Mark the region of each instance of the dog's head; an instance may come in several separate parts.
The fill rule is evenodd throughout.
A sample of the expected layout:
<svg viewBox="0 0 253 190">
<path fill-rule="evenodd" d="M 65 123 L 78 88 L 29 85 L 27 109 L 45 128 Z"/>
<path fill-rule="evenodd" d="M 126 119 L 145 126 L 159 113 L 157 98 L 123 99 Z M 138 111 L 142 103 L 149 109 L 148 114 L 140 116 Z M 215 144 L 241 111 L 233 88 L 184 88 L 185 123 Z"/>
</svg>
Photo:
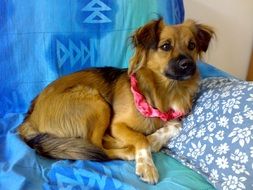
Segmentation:
<svg viewBox="0 0 253 190">
<path fill-rule="evenodd" d="M 191 78 L 196 72 L 196 60 L 200 57 L 202 53 L 207 51 L 209 43 L 214 34 L 213 30 L 208 26 L 202 24 L 198 24 L 192 20 L 187 20 L 182 24 L 171 26 L 165 24 L 162 19 L 157 19 L 159 20 L 152 21 L 140 28 L 136 30 L 132 37 L 132 43 L 136 49 L 135 54 L 131 60 L 128 72 L 130 75 L 136 72 L 140 69 L 144 67 L 148 68 L 155 72 L 160 74 L 165 77 L 175 80 L 186 80 Z"/>
</svg>

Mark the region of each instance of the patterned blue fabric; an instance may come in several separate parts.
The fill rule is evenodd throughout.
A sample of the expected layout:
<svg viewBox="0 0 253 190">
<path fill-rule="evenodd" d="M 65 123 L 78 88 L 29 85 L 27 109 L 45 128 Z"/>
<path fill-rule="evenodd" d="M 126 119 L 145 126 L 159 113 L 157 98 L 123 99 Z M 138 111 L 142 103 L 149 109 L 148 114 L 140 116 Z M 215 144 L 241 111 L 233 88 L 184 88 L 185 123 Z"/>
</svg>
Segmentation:
<svg viewBox="0 0 253 190">
<path fill-rule="evenodd" d="M 199 93 L 194 107 L 191 114 L 183 121 L 183 129 L 181 133 L 169 143 L 166 152 L 178 159 L 186 165 L 198 171 L 214 184 L 217 189 L 228 190 L 237 189 L 235 190 L 253 189 L 253 185 L 252 181 L 253 177 L 253 83 L 238 80 L 229 78 L 207 78 L 202 81 Z"/>
<path fill-rule="evenodd" d="M 214 188 L 193 171 L 185 168 L 185 167 L 174 159 L 164 154 L 160 153 L 153 156 L 155 162 L 160 173 L 160 182 L 156 185 L 149 185 L 141 181 L 135 174 L 135 166 L 134 162 L 116 161 L 101 163 L 96 163 L 88 161 L 78 161 L 74 162 L 66 161 L 59 161 L 52 165 L 52 169 L 48 172 L 48 181 L 43 186 L 44 190 L 73 189 L 91 189 L 130 190 L 138 190 L 142 189 L 149 190 L 154 190 L 167 189 L 167 187 L 172 190 L 185 190 L 198 189 L 213 190 Z"/>
<path fill-rule="evenodd" d="M 10 113 L 25 113 L 31 100 L 49 83 L 53 80 L 61 76 L 84 68 L 98 66 L 108 66 L 127 67 L 129 58 L 132 54 L 132 49 L 129 38 L 130 34 L 138 27 L 144 24 L 148 21 L 162 15 L 167 23 L 174 24 L 182 22 L 184 17 L 184 10 L 182 0 L 147 0 L 143 1 L 129 0 L 78 0 L 74 1 L 70 0 L 10 0 L 12 1 L 0 0 L 0 7 L 0 79 L 0 101 L 1 105 L 0 116 Z"/>
<path fill-rule="evenodd" d="M 22 121 L 31 101 L 45 86 L 58 77 L 89 67 L 100 66 L 107 66 L 126 67 L 133 52 L 129 41 L 129 35 L 138 27 L 151 19 L 157 18 L 157 14 L 162 15 L 167 23 L 174 24 L 182 22 L 184 17 L 183 0 L 148 0 L 142 1 L 130 0 L 9 0 L 0 0 L 0 7 L 0 141 L 0 189 L 7 190 L 72 189 L 157 189 L 166 189 L 169 185 L 171 189 L 183 190 L 200 188 L 205 189 L 212 189 L 211 185 L 199 175 L 193 171 L 183 166 L 173 159 L 162 154 L 153 155 L 160 174 L 160 182 L 156 187 L 141 182 L 135 175 L 133 162 L 116 161 L 105 163 L 100 163 L 85 161 L 74 162 L 51 160 L 39 156 L 22 141 L 17 134 L 16 128 Z"/>
</svg>

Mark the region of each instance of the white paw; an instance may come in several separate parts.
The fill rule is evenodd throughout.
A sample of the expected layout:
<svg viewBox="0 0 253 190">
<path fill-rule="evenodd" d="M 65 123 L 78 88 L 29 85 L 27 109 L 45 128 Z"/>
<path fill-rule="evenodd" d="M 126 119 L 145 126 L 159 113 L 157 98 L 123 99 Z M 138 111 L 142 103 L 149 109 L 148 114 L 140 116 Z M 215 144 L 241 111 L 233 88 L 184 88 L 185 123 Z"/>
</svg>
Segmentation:
<svg viewBox="0 0 253 190">
<path fill-rule="evenodd" d="M 173 121 L 166 123 L 166 125 L 162 128 L 158 129 L 157 131 L 152 134 L 147 136 L 147 138 L 149 142 L 151 149 L 152 152 L 156 152 L 160 150 L 170 139 L 176 136 L 180 133 L 181 129 L 181 125 L 179 122 L 175 121 Z"/>
<path fill-rule="evenodd" d="M 148 183 L 151 184 L 156 184 L 158 181 L 159 175 L 157 170 L 152 159 L 152 157 L 151 153 L 149 149 L 141 149 L 137 152 L 136 157 L 136 173 L 143 181 Z"/>
<path fill-rule="evenodd" d="M 150 184 L 156 184 L 158 181 L 159 175 L 157 170 L 154 164 L 149 164 L 151 163 L 142 162 L 144 163 L 137 163 L 136 166 L 136 173 L 141 179 L 142 180 L 145 182 L 149 183 Z"/>
<path fill-rule="evenodd" d="M 156 152 L 160 151 L 161 147 L 162 149 L 163 143 L 164 142 L 162 142 L 160 137 L 157 135 L 153 134 L 148 136 L 147 137 L 147 138 L 149 142 L 151 149 L 152 152 Z"/>
</svg>

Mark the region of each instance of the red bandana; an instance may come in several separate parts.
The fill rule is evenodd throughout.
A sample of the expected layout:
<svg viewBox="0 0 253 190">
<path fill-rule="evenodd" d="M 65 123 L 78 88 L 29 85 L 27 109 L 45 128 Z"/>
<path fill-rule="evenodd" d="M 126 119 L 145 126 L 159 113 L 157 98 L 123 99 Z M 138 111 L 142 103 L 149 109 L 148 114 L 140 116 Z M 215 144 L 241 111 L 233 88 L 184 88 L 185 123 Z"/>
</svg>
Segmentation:
<svg viewBox="0 0 253 190">
<path fill-rule="evenodd" d="M 184 114 L 185 113 L 174 111 L 176 110 L 171 109 L 167 112 L 161 112 L 161 111 L 157 109 L 152 107 L 146 100 L 144 96 L 140 93 L 139 88 L 138 90 L 137 80 L 134 74 L 133 73 L 130 77 L 131 86 L 131 90 L 134 97 L 134 99 L 135 105 L 138 111 L 145 117 L 157 117 L 164 121 L 168 121 L 173 119 L 177 119 L 183 116 Z"/>
</svg>

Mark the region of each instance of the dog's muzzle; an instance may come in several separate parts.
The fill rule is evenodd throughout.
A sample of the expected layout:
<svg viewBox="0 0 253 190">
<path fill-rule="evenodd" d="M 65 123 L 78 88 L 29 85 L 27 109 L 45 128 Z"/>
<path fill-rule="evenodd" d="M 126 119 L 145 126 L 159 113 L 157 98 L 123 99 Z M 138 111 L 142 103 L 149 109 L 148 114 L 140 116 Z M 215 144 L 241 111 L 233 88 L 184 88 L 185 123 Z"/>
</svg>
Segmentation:
<svg viewBox="0 0 253 190">
<path fill-rule="evenodd" d="M 188 57 L 184 55 L 179 55 L 178 57 L 171 60 L 170 60 L 167 68 L 165 71 L 165 75 L 169 78 L 175 80 L 187 80 L 189 79 L 195 74 L 196 70 L 196 65 L 193 59 Z"/>
</svg>

